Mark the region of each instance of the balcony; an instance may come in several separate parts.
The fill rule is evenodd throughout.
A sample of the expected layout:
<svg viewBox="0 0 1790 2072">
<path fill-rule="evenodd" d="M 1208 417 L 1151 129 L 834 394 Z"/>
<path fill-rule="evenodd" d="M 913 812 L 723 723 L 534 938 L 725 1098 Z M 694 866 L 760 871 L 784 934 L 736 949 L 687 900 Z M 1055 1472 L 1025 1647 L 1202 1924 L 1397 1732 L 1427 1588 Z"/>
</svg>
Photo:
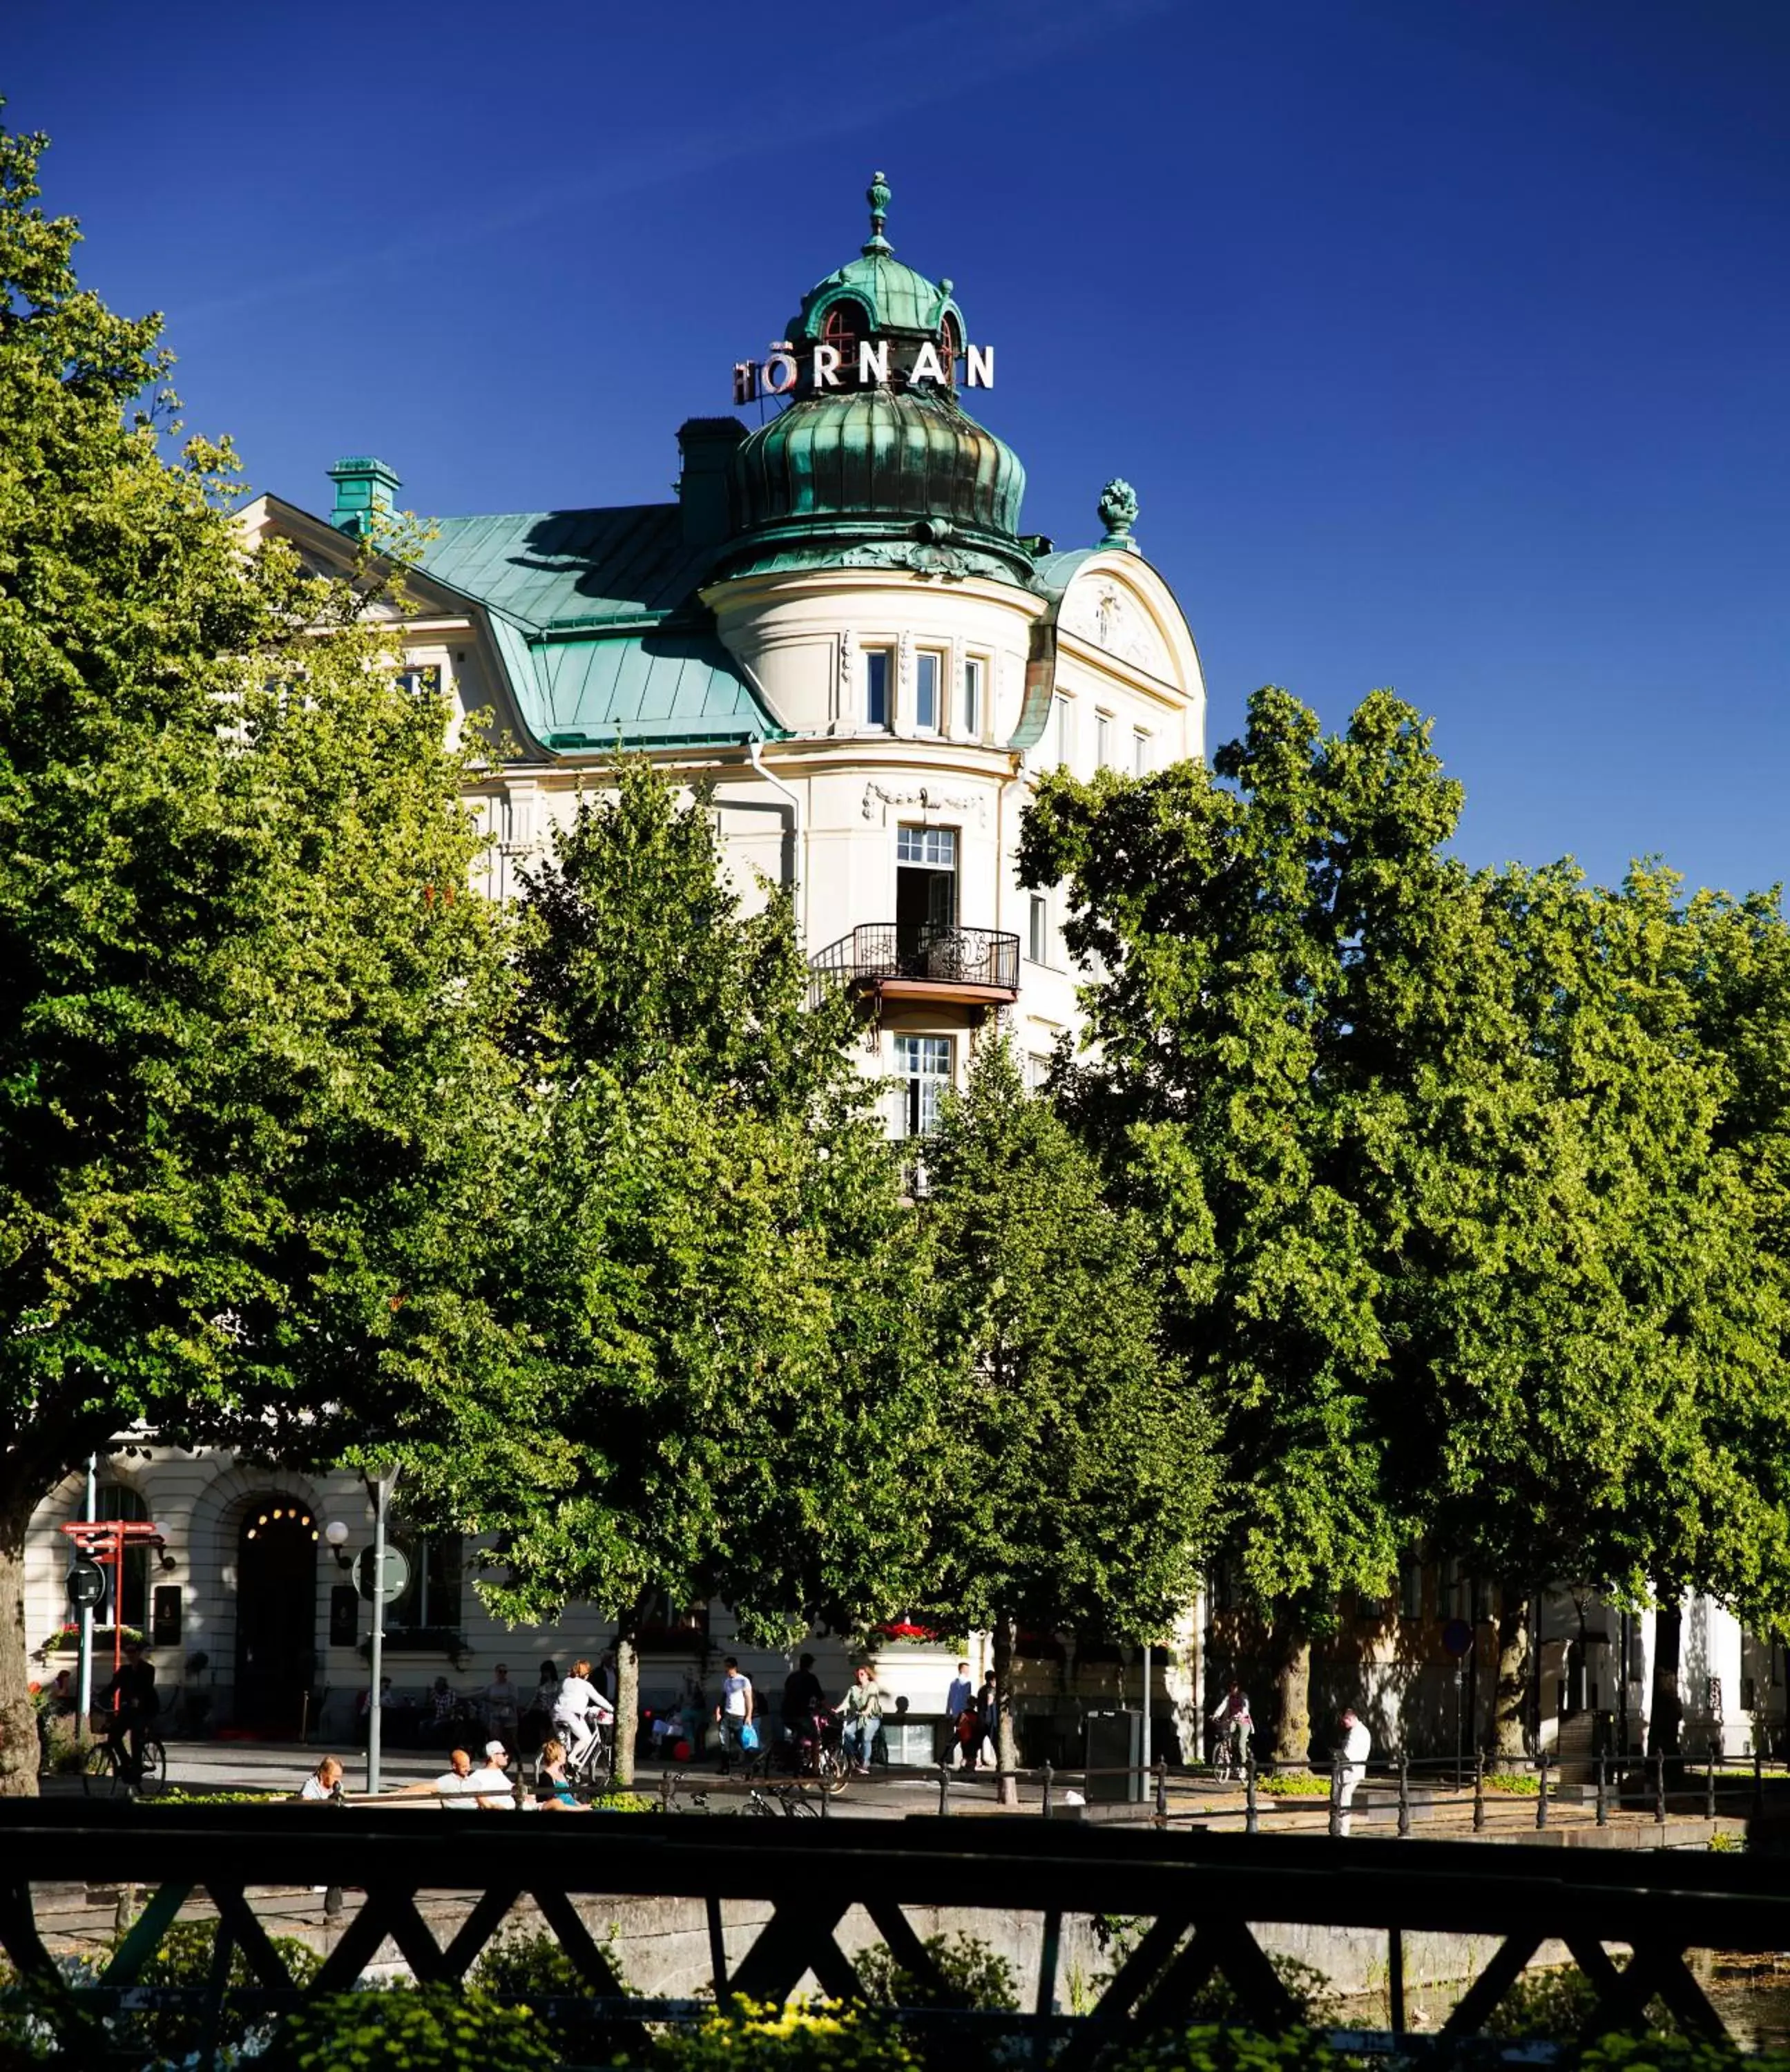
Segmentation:
<svg viewBox="0 0 1790 2072">
<path fill-rule="evenodd" d="M 880 999 L 983 1005 L 1011 1004 L 1018 996 L 1019 939 L 1016 935 L 974 927 L 935 925 L 912 928 L 890 923 L 862 925 L 811 958 L 815 1000 L 822 997 L 829 981 L 877 995 Z"/>
</svg>

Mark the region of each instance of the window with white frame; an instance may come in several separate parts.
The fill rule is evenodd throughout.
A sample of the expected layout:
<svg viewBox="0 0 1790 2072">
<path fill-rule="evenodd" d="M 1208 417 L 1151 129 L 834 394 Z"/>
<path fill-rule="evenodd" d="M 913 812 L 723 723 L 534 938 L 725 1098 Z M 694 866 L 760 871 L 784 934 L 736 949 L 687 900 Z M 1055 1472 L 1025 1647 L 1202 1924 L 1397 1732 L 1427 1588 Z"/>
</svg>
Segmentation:
<svg viewBox="0 0 1790 2072">
<path fill-rule="evenodd" d="M 953 1039 L 948 1037 L 898 1034 L 894 1038 L 895 1063 L 901 1084 L 897 1135 L 910 1137 L 934 1135 L 941 1124 L 942 1097 L 953 1079 Z"/>
<path fill-rule="evenodd" d="M 1132 742 L 1134 775 L 1141 778 L 1148 773 L 1150 764 L 1150 750 L 1151 737 L 1146 730 L 1134 730 Z"/>
<path fill-rule="evenodd" d="M 1096 766 L 1099 768 L 1106 768 L 1111 763 L 1112 722 L 1111 715 L 1104 712 L 1098 712 L 1096 716 L 1095 731 Z"/>
<path fill-rule="evenodd" d="M 983 695 L 986 666 L 981 657 L 971 656 L 966 659 L 963 701 L 963 726 L 965 734 L 972 740 L 980 739 L 983 728 Z"/>
<path fill-rule="evenodd" d="M 890 723 L 890 691 L 893 660 L 892 652 L 885 648 L 868 648 L 864 652 L 864 724 L 874 728 L 887 728 Z"/>
<path fill-rule="evenodd" d="M 1030 1053 L 1027 1059 L 1027 1080 L 1029 1089 L 1035 1093 L 1042 1092 L 1048 1084 L 1052 1062 L 1051 1056 L 1046 1053 Z"/>
<path fill-rule="evenodd" d="M 1047 898 L 1044 894 L 1034 894 L 1028 898 L 1028 957 L 1034 964 L 1044 964 L 1049 962 L 1049 914 Z"/>
<path fill-rule="evenodd" d="M 942 656 L 929 651 L 920 651 L 914 658 L 916 670 L 914 723 L 917 730 L 938 732 L 941 724 L 941 698 L 943 666 Z"/>
<path fill-rule="evenodd" d="M 1073 722 L 1069 700 L 1059 693 L 1053 698 L 1052 719 L 1053 737 L 1051 760 L 1054 764 L 1068 765 L 1071 758 Z"/>
</svg>

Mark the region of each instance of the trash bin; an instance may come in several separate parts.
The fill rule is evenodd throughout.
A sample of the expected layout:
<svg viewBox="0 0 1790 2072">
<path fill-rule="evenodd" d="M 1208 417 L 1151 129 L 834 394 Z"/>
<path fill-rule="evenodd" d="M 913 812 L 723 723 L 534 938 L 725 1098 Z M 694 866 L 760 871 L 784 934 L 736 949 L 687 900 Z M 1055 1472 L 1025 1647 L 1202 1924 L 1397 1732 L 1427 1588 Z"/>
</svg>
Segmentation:
<svg viewBox="0 0 1790 2072">
<path fill-rule="evenodd" d="M 1144 1795 L 1140 1766 L 1142 1758 L 1142 1712 L 1134 1709 L 1090 1711 L 1085 1717 L 1084 1762 L 1086 1769 L 1086 1797 L 1090 1803 L 1139 1802 Z M 1120 1771 L 1128 1769 L 1130 1774 L 1096 1774 L 1098 1771 Z"/>
</svg>

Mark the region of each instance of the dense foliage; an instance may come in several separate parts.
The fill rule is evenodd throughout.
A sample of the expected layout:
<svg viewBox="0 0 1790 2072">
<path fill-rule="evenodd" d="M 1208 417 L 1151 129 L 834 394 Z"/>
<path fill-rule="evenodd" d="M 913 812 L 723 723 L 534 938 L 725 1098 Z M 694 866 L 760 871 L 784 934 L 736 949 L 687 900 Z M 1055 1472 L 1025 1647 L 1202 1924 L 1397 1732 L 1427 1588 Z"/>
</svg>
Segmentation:
<svg viewBox="0 0 1790 2072">
<path fill-rule="evenodd" d="M 465 883 L 477 848 L 440 705 L 400 685 L 391 621 L 372 614 L 388 565 L 366 554 L 350 581 L 316 576 L 283 545 L 246 557 L 231 507 L 241 488 L 229 448 L 195 440 L 172 462 L 162 452 L 172 409 L 156 319 L 119 319 L 74 278 L 75 226 L 35 207 L 41 138 L 0 133 L 0 1793 L 35 1789 L 18 1568 L 31 1510 L 93 1450 L 141 1422 L 166 1443 L 244 1441 L 313 1461 L 380 1437 L 384 1408 L 425 1381 L 476 1368 L 487 1332 L 463 1273 L 487 1190 L 491 1107 L 507 1076 L 492 1037 L 505 980 L 490 910 L 447 893 Z"/>
<path fill-rule="evenodd" d="M 918 1601 L 946 1620 L 994 1633 L 1002 1770 L 1013 1766 L 1011 1666 L 1020 1630 L 1134 1640 L 1163 1631 L 1195 1590 L 1213 1505 L 1212 1425 L 1201 1394 L 1164 1339 L 1160 1279 L 1142 1216 L 1106 1200 L 1098 1167 L 1048 1103 L 1026 1092 L 1011 1047 L 998 1040 L 979 1046 L 962 1099 L 947 1099 L 942 1130 L 927 1153 L 928 1195 L 922 1222 L 928 1277 L 937 1297 L 942 1482 L 933 1509 L 926 1592 Z"/>
<path fill-rule="evenodd" d="M 1770 1629 L 1790 1600 L 1784 1185 L 1790 1052 L 1783 1038 L 1790 943 L 1775 900 L 1679 902 L 1669 876 L 1640 869 L 1615 892 L 1589 886 L 1571 865 L 1472 874 L 1447 853 L 1461 798 L 1410 708 L 1376 693 L 1336 737 L 1282 691 L 1255 697 L 1243 739 L 1145 781 L 1048 779 L 1027 822 L 1023 868 L 1034 882 L 1068 882 L 1070 948 L 1092 962 L 1088 1054 L 1062 1062 L 1061 1095 L 1121 1194 L 1146 1213 L 1173 1270 L 1175 1345 L 1224 1412 L 1228 1551 L 1245 1588 L 1279 1636 L 1279 1756 L 1303 1759 L 1308 1638 L 1349 1592 L 1377 1598 L 1415 1550 L 1454 1556 L 1502 1585 L 1505 1745 L 1519 1751 L 1523 1611 L 1533 1589 L 1560 1577 L 1638 1603 L 1703 1588 Z"/>
<path fill-rule="evenodd" d="M 623 1716 L 632 1716 L 636 1631 L 655 1606 L 674 1612 L 721 1595 L 751 1632 L 782 1637 L 816 1618 L 862 1624 L 889 1616 L 914 1595 L 927 1511 L 938 1478 L 937 1396 L 926 1362 L 928 1301 L 894 1161 L 848 1048 L 855 1024 L 840 1000 L 809 1008 L 809 979 L 786 900 L 768 886 L 750 911 L 732 887 L 712 816 L 639 762 L 623 762 L 606 798 L 583 802 L 529 883 L 522 915 L 524 985 L 507 1040 L 524 1069 L 501 1287 L 493 1295 L 521 1348 L 518 1379 L 483 1396 L 455 1388 L 454 1427 L 419 1412 L 408 1498 L 498 1538 L 485 1595 L 505 1615 L 541 1618 L 581 1598 L 618 1621 Z"/>
</svg>

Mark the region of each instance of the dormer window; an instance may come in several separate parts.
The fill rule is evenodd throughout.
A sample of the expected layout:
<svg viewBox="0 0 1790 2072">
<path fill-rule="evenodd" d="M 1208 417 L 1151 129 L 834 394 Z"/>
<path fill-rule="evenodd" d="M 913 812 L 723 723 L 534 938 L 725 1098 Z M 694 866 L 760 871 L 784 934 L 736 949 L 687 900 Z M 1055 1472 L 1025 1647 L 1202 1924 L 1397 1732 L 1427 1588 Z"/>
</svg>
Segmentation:
<svg viewBox="0 0 1790 2072">
<path fill-rule="evenodd" d="M 818 344 L 814 386 L 818 389 L 831 386 L 856 387 L 859 382 L 860 343 L 868 336 L 870 327 L 868 313 L 862 304 L 849 298 L 835 302 L 826 311 Z"/>
<path fill-rule="evenodd" d="M 944 367 L 946 383 L 953 387 L 955 384 L 957 364 L 964 350 L 960 328 L 955 316 L 947 312 L 941 323 L 938 340 L 939 356 Z"/>
</svg>

